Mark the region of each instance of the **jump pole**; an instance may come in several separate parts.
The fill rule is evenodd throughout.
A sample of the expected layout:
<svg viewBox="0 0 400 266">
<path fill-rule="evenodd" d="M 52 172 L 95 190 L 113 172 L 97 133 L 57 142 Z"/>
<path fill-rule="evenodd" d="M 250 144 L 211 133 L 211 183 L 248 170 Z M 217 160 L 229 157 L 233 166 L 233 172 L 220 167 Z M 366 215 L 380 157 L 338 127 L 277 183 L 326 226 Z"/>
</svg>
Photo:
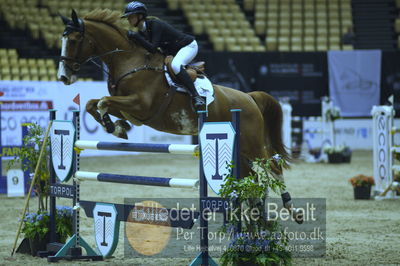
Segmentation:
<svg viewBox="0 0 400 266">
<path fill-rule="evenodd" d="M 143 185 L 152 186 L 169 187 L 180 188 L 189 188 L 198 189 L 199 185 L 199 180 L 193 179 L 170 178 L 158 177 L 135 176 L 123 175 L 112 174 L 106 173 L 101 173 L 82 171 L 77 171 L 75 174 L 75 178 L 81 181 L 94 181 L 114 183 L 129 184 Z"/>
<path fill-rule="evenodd" d="M 165 144 L 159 144 L 137 143 L 111 142 L 94 141 L 80 140 L 75 141 L 75 146 L 80 149 L 104 150 L 115 151 L 145 152 L 159 153 L 182 154 L 190 154 L 198 157 L 199 149 L 199 145 Z"/>
</svg>

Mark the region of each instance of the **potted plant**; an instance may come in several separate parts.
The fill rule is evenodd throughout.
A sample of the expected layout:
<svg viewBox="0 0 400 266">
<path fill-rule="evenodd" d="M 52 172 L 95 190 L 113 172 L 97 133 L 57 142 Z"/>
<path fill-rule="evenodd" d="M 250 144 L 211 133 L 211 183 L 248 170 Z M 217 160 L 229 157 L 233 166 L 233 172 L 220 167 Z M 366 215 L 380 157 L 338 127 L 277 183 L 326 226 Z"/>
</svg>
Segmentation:
<svg viewBox="0 0 400 266">
<path fill-rule="evenodd" d="M 36 212 L 26 213 L 25 217 L 22 223 L 22 233 L 24 233 L 25 238 L 22 242 L 20 247 L 24 244 L 23 248 L 17 248 L 22 252 L 30 252 L 34 257 L 38 250 L 45 250 L 47 241 L 49 241 L 48 236 L 50 221 L 48 209 L 49 189 L 50 177 L 49 164 L 47 160 L 42 160 L 38 169 L 37 178 L 33 186 L 35 195 L 38 200 L 38 207 Z M 28 127 L 28 134 L 24 137 L 22 146 L 18 155 L 8 163 L 8 169 L 17 164 L 21 165 L 23 170 L 28 170 L 32 173 L 35 171 L 41 148 L 44 142 L 45 131 L 37 124 L 30 124 Z M 60 241 L 65 241 L 68 236 L 72 235 L 72 209 L 67 207 L 57 208 L 56 219 L 56 232 Z M 44 158 L 49 158 L 49 144 L 44 151 Z M 26 247 L 28 242 L 30 247 Z"/>
<path fill-rule="evenodd" d="M 47 211 L 37 211 L 39 212 L 26 213 L 23 223 L 22 232 L 28 241 L 30 247 L 27 251 L 31 253 L 32 256 L 36 256 L 38 251 L 46 250 L 46 245 L 49 241 L 49 236 L 50 216 Z M 56 229 L 57 241 L 64 244 L 67 238 L 72 235 L 73 208 L 69 207 L 61 206 L 57 206 L 56 221 Z"/>
<path fill-rule="evenodd" d="M 400 184 L 400 171 L 394 171 L 393 174 L 393 181 L 395 182 L 399 182 Z M 396 190 L 396 195 L 399 196 L 400 194 L 400 190 L 398 190 L 400 189 Z"/>
<path fill-rule="evenodd" d="M 27 170 L 31 173 L 34 173 L 39 159 L 39 155 L 41 147 L 44 141 L 44 137 L 45 131 L 37 124 L 28 124 L 28 133 L 23 139 L 23 144 L 21 148 L 19 153 L 13 159 L 9 161 L 8 165 L 8 169 L 17 164 L 20 164 L 23 171 Z M 49 164 L 47 160 L 42 160 L 41 164 L 38 168 L 38 177 L 34 185 L 34 192 L 38 199 L 38 212 L 41 211 L 47 210 L 48 206 L 49 188 L 50 177 Z M 48 146 L 44 151 L 44 158 L 49 158 L 49 142 L 47 142 Z"/>
<path fill-rule="evenodd" d="M 328 122 L 330 129 L 330 135 L 331 137 L 330 142 L 330 146 L 324 147 L 324 152 L 327 154 L 329 163 L 350 163 L 351 159 L 352 152 L 348 146 L 342 145 L 337 146 L 335 136 L 335 121 L 341 117 L 341 111 L 339 107 L 333 105 L 332 101 L 328 97 L 324 97 L 323 100 L 324 101 L 323 106 L 323 117 L 325 122 Z"/>
<path fill-rule="evenodd" d="M 400 152 L 397 152 L 397 149 L 393 151 L 394 160 L 395 159 L 398 161 L 400 161 Z M 400 146 L 395 146 L 393 147 L 398 147 L 396 148 L 400 147 Z"/>
<path fill-rule="evenodd" d="M 49 222 L 49 216 L 47 212 L 43 211 L 39 211 L 34 213 L 26 213 L 23 222 L 22 232 L 27 240 L 29 244 L 29 248 L 27 251 L 31 253 L 32 256 L 36 256 L 37 251 L 44 250 L 46 249 L 46 237 L 49 230 L 48 224 Z"/>
<path fill-rule="evenodd" d="M 333 146 L 335 147 L 329 146 L 324 148 L 324 152 L 328 155 L 328 162 L 331 163 L 349 163 L 351 162 L 351 158 L 352 152 L 350 148 L 348 146 L 344 145 L 339 145 L 341 146 Z"/>
<path fill-rule="evenodd" d="M 338 119 L 341 118 L 340 109 L 338 107 L 334 106 L 328 108 L 324 114 L 327 120 L 333 122 Z"/>
<path fill-rule="evenodd" d="M 374 181 L 373 177 L 360 174 L 349 179 L 349 181 L 352 185 L 354 190 L 354 198 L 357 199 L 370 199 L 371 195 L 371 186 L 374 185 Z"/>
<path fill-rule="evenodd" d="M 268 189 L 276 192 L 284 188 L 284 184 L 280 181 L 272 177 L 272 167 L 280 167 L 283 161 L 278 154 L 271 159 L 257 159 L 254 164 L 255 168 L 255 172 L 251 175 L 242 179 L 237 179 L 230 175 L 226 177 L 225 182 L 220 191 L 221 197 L 228 198 L 237 204 L 240 208 L 234 208 L 229 211 L 238 212 L 243 208 L 257 209 L 260 214 L 259 219 L 245 219 L 238 221 L 232 217 L 240 217 L 239 212 L 234 215 L 228 215 L 228 224 L 222 227 L 222 231 L 232 233 L 240 222 L 241 228 L 241 232 L 233 232 L 232 240 L 227 248 L 221 257 L 221 261 L 222 265 L 285 265 L 290 264 L 291 258 L 291 254 L 287 249 L 288 240 L 284 233 L 279 227 L 278 221 L 270 221 L 264 216 L 265 211 L 263 202 L 267 196 Z M 277 235 L 282 236 L 277 239 Z"/>
</svg>

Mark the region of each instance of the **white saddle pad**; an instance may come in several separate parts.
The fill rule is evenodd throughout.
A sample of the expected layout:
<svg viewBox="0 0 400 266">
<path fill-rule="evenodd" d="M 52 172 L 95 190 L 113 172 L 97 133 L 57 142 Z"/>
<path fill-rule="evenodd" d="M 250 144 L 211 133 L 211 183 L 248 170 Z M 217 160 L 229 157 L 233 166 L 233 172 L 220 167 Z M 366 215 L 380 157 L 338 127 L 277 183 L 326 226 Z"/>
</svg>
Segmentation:
<svg viewBox="0 0 400 266">
<path fill-rule="evenodd" d="M 206 102 L 207 108 L 208 110 L 208 105 L 214 101 L 214 89 L 211 82 L 206 76 L 202 76 L 197 78 L 194 83 L 196 89 L 200 96 L 204 97 L 206 98 Z M 174 82 L 170 76 L 170 75 L 167 70 L 167 66 L 164 66 L 166 80 L 170 86 L 173 86 L 178 90 L 176 91 L 188 93 L 187 89 L 182 86 L 181 85 Z"/>
</svg>

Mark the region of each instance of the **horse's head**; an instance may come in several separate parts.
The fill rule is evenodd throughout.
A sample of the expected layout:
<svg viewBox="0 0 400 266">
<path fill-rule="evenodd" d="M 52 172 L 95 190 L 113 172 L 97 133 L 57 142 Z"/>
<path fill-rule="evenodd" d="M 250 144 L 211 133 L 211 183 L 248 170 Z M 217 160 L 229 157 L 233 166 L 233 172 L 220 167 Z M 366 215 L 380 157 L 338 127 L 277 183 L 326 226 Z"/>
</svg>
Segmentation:
<svg viewBox="0 0 400 266">
<path fill-rule="evenodd" d="M 65 27 L 62 37 L 62 45 L 61 54 L 58 73 L 58 80 L 62 81 L 65 85 L 69 85 L 74 82 L 73 75 L 80 70 L 81 65 L 89 56 L 93 54 L 95 48 L 94 47 L 89 37 L 85 35 L 85 25 L 82 19 L 79 18 L 74 10 L 72 10 L 71 19 L 65 17 L 60 15 Z"/>
</svg>

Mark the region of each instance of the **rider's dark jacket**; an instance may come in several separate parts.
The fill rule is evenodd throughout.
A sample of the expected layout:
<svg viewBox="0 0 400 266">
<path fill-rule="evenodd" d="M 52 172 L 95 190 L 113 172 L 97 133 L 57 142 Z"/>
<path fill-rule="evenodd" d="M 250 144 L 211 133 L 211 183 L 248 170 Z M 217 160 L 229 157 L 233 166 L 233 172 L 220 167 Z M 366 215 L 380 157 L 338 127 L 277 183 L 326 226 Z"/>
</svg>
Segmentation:
<svg viewBox="0 0 400 266">
<path fill-rule="evenodd" d="M 174 28 L 169 24 L 161 20 L 157 19 L 148 19 L 145 21 L 146 25 L 145 30 L 138 33 L 132 31 L 128 31 L 128 38 L 136 41 L 143 45 L 145 49 L 153 53 L 157 51 L 157 48 L 161 48 L 162 52 L 167 55 L 175 55 L 183 47 L 191 43 L 195 38 L 179 31 Z"/>
</svg>

